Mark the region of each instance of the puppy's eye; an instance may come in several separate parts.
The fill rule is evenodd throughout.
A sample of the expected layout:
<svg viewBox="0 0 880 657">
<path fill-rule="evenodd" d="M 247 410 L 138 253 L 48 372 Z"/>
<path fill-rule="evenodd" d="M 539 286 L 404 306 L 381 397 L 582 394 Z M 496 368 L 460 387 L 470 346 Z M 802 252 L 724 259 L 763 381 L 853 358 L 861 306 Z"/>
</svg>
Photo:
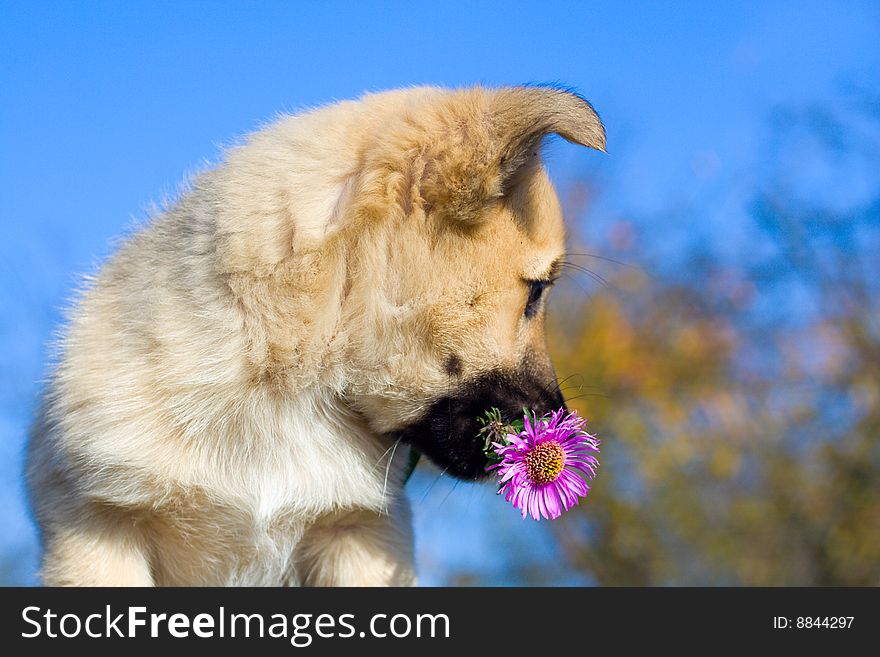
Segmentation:
<svg viewBox="0 0 880 657">
<path fill-rule="evenodd" d="M 524 313 L 525 317 L 529 319 L 533 317 L 537 314 L 545 289 L 551 285 L 551 281 L 539 280 L 526 281 L 528 286 L 528 297 Z"/>
</svg>

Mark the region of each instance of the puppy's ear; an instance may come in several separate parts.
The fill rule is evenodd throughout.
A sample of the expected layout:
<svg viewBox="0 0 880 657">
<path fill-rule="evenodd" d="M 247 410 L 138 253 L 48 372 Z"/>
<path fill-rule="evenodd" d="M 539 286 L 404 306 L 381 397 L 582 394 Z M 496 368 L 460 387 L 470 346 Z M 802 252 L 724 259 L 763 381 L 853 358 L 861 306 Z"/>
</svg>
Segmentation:
<svg viewBox="0 0 880 657">
<path fill-rule="evenodd" d="M 422 181 L 422 195 L 431 207 L 449 219 L 464 225 L 478 224 L 487 206 L 510 191 L 517 181 L 517 175 L 536 154 L 544 137 L 550 134 L 558 134 L 568 141 L 599 150 L 605 151 L 605 132 L 601 120 L 589 102 L 572 92 L 552 87 L 522 86 L 492 90 L 476 89 L 455 97 L 453 108 L 461 111 L 453 125 L 454 139 L 438 142 L 447 146 L 442 151 L 430 154 Z"/>
<path fill-rule="evenodd" d="M 551 87 L 532 86 L 507 88 L 498 91 L 492 104 L 491 119 L 495 124 L 499 142 L 499 171 L 502 181 L 509 180 L 539 146 L 542 139 L 549 134 L 557 134 L 570 142 L 605 152 L 606 139 L 604 127 L 598 115 L 590 103 L 575 93 Z"/>
</svg>

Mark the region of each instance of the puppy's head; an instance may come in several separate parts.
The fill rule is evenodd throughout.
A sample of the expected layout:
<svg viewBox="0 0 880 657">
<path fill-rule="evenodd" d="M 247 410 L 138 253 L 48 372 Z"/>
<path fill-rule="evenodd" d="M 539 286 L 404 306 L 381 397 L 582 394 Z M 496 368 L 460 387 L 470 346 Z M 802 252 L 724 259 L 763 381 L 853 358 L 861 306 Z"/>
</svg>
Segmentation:
<svg viewBox="0 0 880 657">
<path fill-rule="evenodd" d="M 351 400 L 376 430 L 414 446 L 454 476 L 475 480 L 484 474 L 485 458 L 477 418 L 495 406 L 509 419 L 520 417 L 524 406 L 540 414 L 565 405 L 545 343 L 544 317 L 547 298 L 561 268 L 565 245 L 563 219 L 557 196 L 540 161 L 539 146 L 549 132 L 593 148 L 604 149 L 604 130 L 592 106 L 577 96 L 553 89 L 524 87 L 494 91 L 472 90 L 438 95 L 405 112 L 405 122 L 387 143 L 369 154 L 381 184 L 362 190 L 358 231 L 361 249 L 350 273 L 347 326 L 356 327 L 349 347 L 358 373 L 350 389 Z"/>
<path fill-rule="evenodd" d="M 540 414 L 565 405 L 545 343 L 544 318 L 547 297 L 561 267 L 565 240 L 563 219 L 557 196 L 541 163 L 539 150 L 543 138 L 552 132 L 576 143 L 604 151 L 604 128 L 590 104 L 575 94 L 547 87 L 514 87 L 498 89 L 475 88 L 451 91 L 428 87 L 373 95 L 292 120 L 290 142 L 306 140 L 308 161 L 296 166 L 322 174 L 306 192 L 296 179 L 300 196 L 287 204 L 299 219 L 292 238 L 313 265 L 314 278 L 327 278 L 329 290 L 319 302 L 336 309 L 333 321 L 325 323 L 328 339 L 341 347 L 344 370 L 344 396 L 376 432 L 412 444 L 448 473 L 471 480 L 482 476 L 485 463 L 477 418 L 494 406 L 512 420 L 526 407 Z M 318 208 L 325 219 L 308 222 Z"/>
</svg>

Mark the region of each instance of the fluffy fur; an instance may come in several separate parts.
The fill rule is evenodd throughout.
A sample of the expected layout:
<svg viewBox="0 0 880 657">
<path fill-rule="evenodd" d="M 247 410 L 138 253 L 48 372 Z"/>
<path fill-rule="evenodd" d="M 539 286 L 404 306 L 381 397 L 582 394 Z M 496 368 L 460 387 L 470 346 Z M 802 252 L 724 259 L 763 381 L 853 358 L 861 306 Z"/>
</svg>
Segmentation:
<svg viewBox="0 0 880 657">
<path fill-rule="evenodd" d="M 548 132 L 602 150 L 603 128 L 589 104 L 569 92 L 538 87 L 450 89 L 418 88 L 372 95 L 280 120 L 228 151 L 219 167 L 199 175 L 176 203 L 125 243 L 76 302 L 29 446 L 28 481 L 44 547 L 42 577 L 52 585 L 226 585 L 230 584 L 399 585 L 414 582 L 409 508 L 400 488 L 411 444 L 419 444 L 439 465 L 462 477 L 472 470 L 475 439 L 467 418 L 475 402 L 504 387 L 506 407 L 561 403 L 544 342 L 541 317 L 524 316 L 529 280 L 548 276 L 563 251 L 564 231 L 558 202 L 536 151 Z M 478 398 L 473 393 L 474 381 L 493 382 Z"/>
</svg>

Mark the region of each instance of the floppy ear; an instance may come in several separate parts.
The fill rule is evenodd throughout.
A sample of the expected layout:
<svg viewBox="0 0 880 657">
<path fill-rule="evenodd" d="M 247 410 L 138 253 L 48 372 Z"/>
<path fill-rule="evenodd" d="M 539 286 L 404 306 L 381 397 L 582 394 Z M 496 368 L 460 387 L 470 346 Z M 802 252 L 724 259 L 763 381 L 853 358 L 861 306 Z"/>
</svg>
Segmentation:
<svg viewBox="0 0 880 657">
<path fill-rule="evenodd" d="M 550 87 L 525 86 L 501 89 L 497 92 L 490 111 L 500 142 L 499 172 L 503 181 L 515 173 L 524 163 L 532 152 L 548 134 L 557 134 L 570 142 L 605 152 L 606 139 L 604 127 L 598 115 L 590 103 L 573 92 Z"/>
<path fill-rule="evenodd" d="M 477 224 L 486 207 L 509 191 L 509 187 L 515 183 L 516 175 L 535 153 L 544 137 L 550 134 L 558 134 L 568 141 L 599 150 L 605 151 L 605 132 L 601 120 L 589 102 L 574 93 L 553 87 L 523 86 L 488 90 L 470 90 L 470 94 L 478 94 L 480 111 L 470 112 L 474 98 L 458 106 L 467 108 L 453 125 L 458 134 L 444 150 L 431 154 L 422 180 L 422 195 L 430 207 L 451 220 L 467 225 Z"/>
</svg>

